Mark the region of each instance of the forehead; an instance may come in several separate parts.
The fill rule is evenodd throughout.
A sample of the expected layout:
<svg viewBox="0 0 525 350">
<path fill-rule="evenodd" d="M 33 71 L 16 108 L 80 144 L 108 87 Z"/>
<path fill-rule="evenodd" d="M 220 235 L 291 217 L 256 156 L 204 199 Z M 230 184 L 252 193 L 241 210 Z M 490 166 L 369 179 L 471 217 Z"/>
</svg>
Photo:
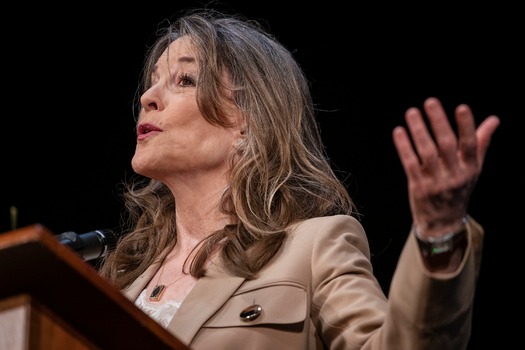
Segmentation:
<svg viewBox="0 0 525 350">
<path fill-rule="evenodd" d="M 186 64 L 196 64 L 196 50 L 195 46 L 189 37 L 184 36 L 177 39 L 170 44 L 164 51 L 157 61 L 157 65 L 167 63 L 170 65 L 175 63 Z"/>
</svg>

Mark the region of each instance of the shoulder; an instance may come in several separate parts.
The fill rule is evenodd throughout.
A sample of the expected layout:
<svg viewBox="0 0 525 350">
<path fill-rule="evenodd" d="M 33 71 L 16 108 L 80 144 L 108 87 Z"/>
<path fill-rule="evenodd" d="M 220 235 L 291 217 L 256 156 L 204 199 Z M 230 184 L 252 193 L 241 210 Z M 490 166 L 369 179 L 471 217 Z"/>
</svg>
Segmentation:
<svg viewBox="0 0 525 350">
<path fill-rule="evenodd" d="M 336 228 L 342 228 L 347 227 L 356 228 L 362 230 L 362 227 L 360 223 L 355 217 L 348 215 L 334 215 L 328 216 L 316 217 L 300 221 L 290 227 L 294 229 L 316 228 L 321 229 L 325 229 L 333 227 Z"/>
<path fill-rule="evenodd" d="M 347 235 L 354 236 L 360 240 L 366 237 L 364 229 L 360 222 L 356 218 L 349 215 L 335 215 L 331 216 L 317 217 L 301 221 L 295 224 L 290 226 L 290 235 L 320 235 L 322 236 L 327 235 Z"/>
<path fill-rule="evenodd" d="M 314 250 L 319 246 L 337 246 L 343 249 L 349 249 L 350 246 L 369 255 L 369 249 L 367 237 L 364 229 L 361 223 L 354 217 L 347 215 L 334 215 L 332 216 L 317 217 L 301 221 L 291 226 L 289 235 L 288 244 L 295 245 L 293 244 L 311 245 Z"/>
</svg>

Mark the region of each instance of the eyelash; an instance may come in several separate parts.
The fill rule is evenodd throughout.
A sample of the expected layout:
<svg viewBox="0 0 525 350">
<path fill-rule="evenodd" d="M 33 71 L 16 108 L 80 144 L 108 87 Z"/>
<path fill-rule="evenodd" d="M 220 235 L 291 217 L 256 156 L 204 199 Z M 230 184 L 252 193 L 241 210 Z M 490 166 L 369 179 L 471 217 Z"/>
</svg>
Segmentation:
<svg viewBox="0 0 525 350">
<path fill-rule="evenodd" d="M 193 77 L 186 73 L 182 74 L 177 77 L 177 85 L 188 86 L 194 86 L 195 84 L 195 80 Z M 186 84 L 181 84 L 183 83 L 188 83 Z"/>
</svg>

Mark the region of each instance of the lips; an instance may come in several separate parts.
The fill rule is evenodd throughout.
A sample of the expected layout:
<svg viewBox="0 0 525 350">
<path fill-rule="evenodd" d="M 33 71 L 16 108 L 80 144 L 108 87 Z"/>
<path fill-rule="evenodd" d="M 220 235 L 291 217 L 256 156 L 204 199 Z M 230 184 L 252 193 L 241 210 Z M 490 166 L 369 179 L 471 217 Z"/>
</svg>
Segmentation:
<svg viewBox="0 0 525 350">
<path fill-rule="evenodd" d="M 137 140 L 141 141 L 145 139 L 155 133 L 163 131 L 160 128 L 152 124 L 147 123 L 143 123 L 138 125 L 137 130 Z"/>
</svg>

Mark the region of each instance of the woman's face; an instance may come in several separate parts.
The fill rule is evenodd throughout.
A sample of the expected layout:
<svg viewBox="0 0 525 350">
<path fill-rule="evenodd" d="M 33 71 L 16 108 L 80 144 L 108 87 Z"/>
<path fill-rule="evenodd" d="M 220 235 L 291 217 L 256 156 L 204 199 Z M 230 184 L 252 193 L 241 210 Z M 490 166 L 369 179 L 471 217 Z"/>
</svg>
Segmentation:
<svg viewBox="0 0 525 350">
<path fill-rule="evenodd" d="M 228 158 L 236 142 L 240 137 L 239 127 L 226 128 L 212 125 L 204 119 L 197 106 L 196 91 L 198 66 L 191 41 L 186 37 L 181 37 L 172 43 L 159 59 L 153 73 L 151 86 L 141 97 L 142 108 L 137 125 L 137 142 L 132 164 L 134 171 L 145 176 L 166 182 L 170 179 L 189 180 L 201 177 L 218 176 L 223 177 L 228 169 Z"/>
</svg>

